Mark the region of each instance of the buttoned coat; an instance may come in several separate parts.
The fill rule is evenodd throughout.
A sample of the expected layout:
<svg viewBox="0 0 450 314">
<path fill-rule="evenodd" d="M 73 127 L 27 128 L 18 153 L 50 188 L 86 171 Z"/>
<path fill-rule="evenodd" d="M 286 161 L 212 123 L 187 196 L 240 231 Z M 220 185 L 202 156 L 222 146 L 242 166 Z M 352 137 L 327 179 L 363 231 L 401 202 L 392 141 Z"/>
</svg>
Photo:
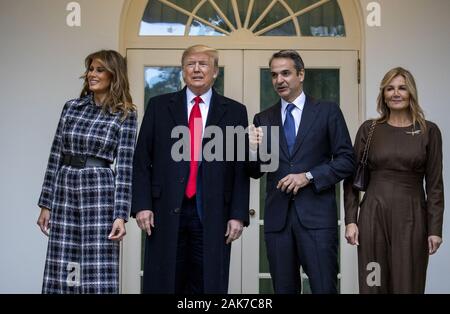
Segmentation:
<svg viewBox="0 0 450 314">
<path fill-rule="evenodd" d="M 50 210 L 50 232 L 44 276 L 43 293 L 119 293 L 119 243 L 108 239 L 114 220 L 118 218 L 127 220 L 131 205 L 132 164 L 137 130 L 137 112 L 130 112 L 124 120 L 121 112 L 113 113 L 107 112 L 95 104 L 92 93 L 83 97 L 68 101 L 64 106 L 53 142 L 38 206 Z M 109 167 L 93 167 L 79 168 L 63 164 L 64 155 L 74 155 L 99 158 L 115 164 L 114 170 Z M 79 278 L 72 280 L 77 268 L 80 274 Z"/>
<path fill-rule="evenodd" d="M 176 161 L 172 155 L 173 146 L 181 140 L 178 135 L 171 136 L 174 128 L 182 126 L 188 127 L 186 88 L 178 92 L 150 98 L 140 131 L 134 159 L 132 215 L 144 209 L 153 210 L 155 227 L 145 241 L 144 276 L 144 293 L 173 293 L 175 286 L 175 268 L 180 214 L 189 172 L 189 160 Z M 245 172 L 245 161 L 208 160 L 204 159 L 200 162 L 197 180 L 197 205 L 200 209 L 201 219 L 203 226 L 203 241 L 204 289 L 205 293 L 227 293 L 231 245 L 226 245 L 226 236 L 227 222 L 231 219 L 240 219 L 248 226 L 249 180 Z M 226 155 L 226 142 L 230 143 L 232 139 L 225 136 L 227 126 L 241 126 L 246 129 L 248 123 L 246 108 L 242 104 L 218 94 L 213 90 L 205 131 L 212 125 L 223 132 L 223 139 L 218 141 L 223 144 L 224 160 Z M 212 140 L 203 136 L 203 149 Z M 233 146 L 237 146 L 236 141 Z"/>
</svg>

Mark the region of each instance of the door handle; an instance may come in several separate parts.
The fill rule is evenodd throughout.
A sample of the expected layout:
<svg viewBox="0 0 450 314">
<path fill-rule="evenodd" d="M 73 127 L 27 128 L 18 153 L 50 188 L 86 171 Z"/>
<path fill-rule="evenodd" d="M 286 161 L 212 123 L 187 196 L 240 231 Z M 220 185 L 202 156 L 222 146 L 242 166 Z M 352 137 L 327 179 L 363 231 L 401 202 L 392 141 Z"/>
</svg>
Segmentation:
<svg viewBox="0 0 450 314">
<path fill-rule="evenodd" d="M 250 209 L 249 212 L 250 216 L 254 217 L 253 216 L 257 213 L 256 212 L 254 209 Z"/>
</svg>

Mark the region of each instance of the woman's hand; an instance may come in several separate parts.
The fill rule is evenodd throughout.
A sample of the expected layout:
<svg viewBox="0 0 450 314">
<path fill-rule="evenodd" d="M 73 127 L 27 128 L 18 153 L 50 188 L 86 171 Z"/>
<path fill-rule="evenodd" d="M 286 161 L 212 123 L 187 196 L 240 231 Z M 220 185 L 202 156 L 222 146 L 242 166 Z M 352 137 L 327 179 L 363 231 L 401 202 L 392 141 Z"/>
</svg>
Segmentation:
<svg viewBox="0 0 450 314">
<path fill-rule="evenodd" d="M 49 236 L 49 226 L 50 214 L 50 210 L 42 207 L 41 210 L 40 214 L 37 221 L 37 224 L 40 228 L 43 233 L 47 236 Z"/>
<path fill-rule="evenodd" d="M 125 224 L 124 219 L 118 218 L 114 221 L 112 228 L 112 229 L 108 237 L 108 239 L 112 240 L 113 241 L 121 241 L 126 234 Z"/>
<path fill-rule="evenodd" d="M 349 223 L 351 224 L 346 225 L 345 237 L 348 243 L 352 245 L 359 245 L 358 238 L 359 232 L 357 224 L 353 223 Z"/>
<path fill-rule="evenodd" d="M 440 246 L 442 242 L 442 238 L 438 236 L 432 235 L 428 237 L 429 255 L 433 255 L 437 251 Z"/>
</svg>

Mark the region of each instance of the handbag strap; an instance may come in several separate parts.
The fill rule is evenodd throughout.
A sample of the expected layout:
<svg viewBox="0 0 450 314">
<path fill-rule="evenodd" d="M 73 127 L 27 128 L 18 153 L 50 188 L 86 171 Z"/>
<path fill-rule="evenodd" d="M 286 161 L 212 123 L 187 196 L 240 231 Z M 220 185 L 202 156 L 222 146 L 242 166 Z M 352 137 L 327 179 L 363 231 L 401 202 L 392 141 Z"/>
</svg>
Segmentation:
<svg viewBox="0 0 450 314">
<path fill-rule="evenodd" d="M 368 135 L 368 137 L 365 146 L 362 158 L 361 159 L 362 164 L 366 165 L 367 164 L 368 154 L 370 146 L 370 144 L 375 128 L 377 121 L 374 119 L 372 122 Z"/>
</svg>

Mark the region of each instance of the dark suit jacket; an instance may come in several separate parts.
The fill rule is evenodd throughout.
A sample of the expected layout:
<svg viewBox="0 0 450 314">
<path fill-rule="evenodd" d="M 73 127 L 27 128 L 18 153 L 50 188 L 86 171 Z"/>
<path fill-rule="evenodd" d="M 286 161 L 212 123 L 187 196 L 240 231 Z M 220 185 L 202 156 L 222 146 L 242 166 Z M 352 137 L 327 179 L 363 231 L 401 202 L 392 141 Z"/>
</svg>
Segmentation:
<svg viewBox="0 0 450 314">
<path fill-rule="evenodd" d="M 308 228 L 328 228 L 337 226 L 337 212 L 335 188 L 335 184 L 352 174 L 355 166 L 352 144 L 344 118 L 337 104 L 328 102 L 317 101 L 307 95 L 293 151 L 293 157 L 289 156 L 287 145 L 282 125 L 281 110 L 281 102 L 254 116 L 254 125 L 259 126 L 268 126 L 268 134 L 263 135 L 268 141 L 269 152 L 273 152 L 270 127 L 279 127 L 279 166 L 276 171 L 267 173 L 267 179 L 264 222 L 265 232 L 273 232 L 280 231 L 285 225 L 291 196 L 276 189 L 278 181 L 287 175 L 293 173 L 311 172 L 314 178 L 313 182 L 300 190 L 294 198 L 297 212 L 303 225 Z M 250 162 L 248 169 L 252 177 L 258 178 L 264 174 L 260 171 L 260 162 Z"/>
<path fill-rule="evenodd" d="M 144 276 L 144 293 L 174 293 L 176 254 L 180 211 L 189 173 L 189 161 L 174 161 L 171 156 L 172 147 L 180 138 L 171 138 L 172 129 L 177 126 L 188 126 L 186 99 L 186 88 L 178 92 L 159 96 L 150 99 L 141 127 L 134 158 L 133 183 L 132 216 L 142 209 L 151 209 L 155 215 L 155 227 L 150 237 L 146 237 Z M 249 221 L 248 211 L 249 201 L 249 179 L 245 172 L 245 162 L 223 161 L 209 161 L 203 160 L 200 165 L 197 184 L 202 194 L 197 193 L 200 202 L 204 235 L 204 251 L 203 256 L 205 293 L 227 293 L 230 255 L 230 245 L 225 244 L 225 235 L 228 219 L 241 219 L 247 226 Z M 218 126 L 224 134 L 226 126 L 247 126 L 248 120 L 245 106 L 231 99 L 222 96 L 213 91 L 206 126 Z M 211 140 L 203 139 L 203 147 Z M 226 139 L 224 135 L 223 139 L 224 153 Z"/>
</svg>

